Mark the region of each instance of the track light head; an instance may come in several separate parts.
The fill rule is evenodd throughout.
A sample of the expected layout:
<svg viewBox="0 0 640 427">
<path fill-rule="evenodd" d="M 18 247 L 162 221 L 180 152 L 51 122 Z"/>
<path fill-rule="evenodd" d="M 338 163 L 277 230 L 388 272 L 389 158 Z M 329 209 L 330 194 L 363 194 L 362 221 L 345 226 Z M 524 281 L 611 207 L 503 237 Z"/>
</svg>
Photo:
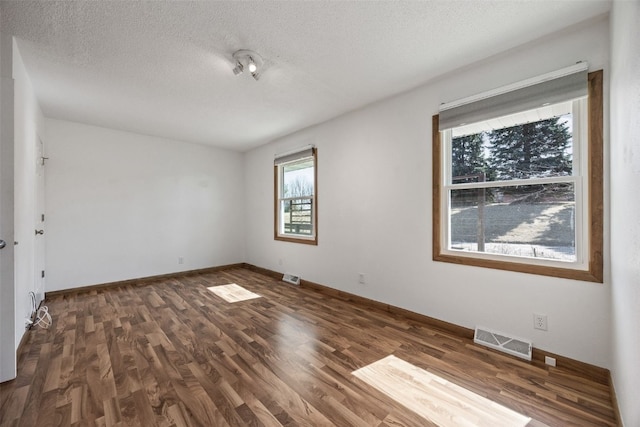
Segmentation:
<svg viewBox="0 0 640 427">
<path fill-rule="evenodd" d="M 259 73 L 263 65 L 263 60 L 261 56 L 255 52 L 250 50 L 243 49 L 237 51 L 233 54 L 233 58 L 235 62 L 235 66 L 233 69 L 234 75 L 238 75 L 242 73 L 246 67 L 253 77 L 256 81 L 261 77 Z"/>
<path fill-rule="evenodd" d="M 234 75 L 238 75 L 242 73 L 244 69 L 244 67 L 240 61 L 236 62 L 236 66 L 233 69 L 233 71 Z"/>
<path fill-rule="evenodd" d="M 256 72 L 257 70 L 257 66 L 254 61 L 252 57 L 249 57 L 249 61 L 248 68 L 249 70 L 252 74 Z"/>
</svg>

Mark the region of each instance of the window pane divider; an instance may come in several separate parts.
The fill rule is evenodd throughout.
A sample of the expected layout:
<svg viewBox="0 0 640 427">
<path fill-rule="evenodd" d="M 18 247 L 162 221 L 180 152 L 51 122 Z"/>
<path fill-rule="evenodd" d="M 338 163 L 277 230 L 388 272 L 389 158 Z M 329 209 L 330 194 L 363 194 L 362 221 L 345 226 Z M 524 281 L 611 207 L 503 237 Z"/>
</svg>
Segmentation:
<svg viewBox="0 0 640 427">
<path fill-rule="evenodd" d="M 442 187 L 447 190 L 454 189 L 459 190 L 463 189 L 484 188 L 503 187 L 524 186 L 559 183 L 576 183 L 583 178 L 570 175 L 565 176 L 540 178 L 525 179 L 505 181 L 488 181 L 471 183 L 453 184 L 449 184 Z"/>
<path fill-rule="evenodd" d="M 307 196 L 300 196 L 284 198 L 281 198 L 278 200 L 283 201 L 297 200 L 308 199 L 313 199 L 314 197 L 313 195 L 309 195 Z"/>
</svg>

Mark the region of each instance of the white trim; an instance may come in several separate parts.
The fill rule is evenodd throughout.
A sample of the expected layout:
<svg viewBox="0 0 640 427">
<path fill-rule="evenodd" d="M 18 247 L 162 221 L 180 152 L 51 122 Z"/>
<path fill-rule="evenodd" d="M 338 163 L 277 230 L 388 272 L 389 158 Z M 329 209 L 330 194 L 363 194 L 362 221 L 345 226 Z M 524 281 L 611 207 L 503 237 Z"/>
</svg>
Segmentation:
<svg viewBox="0 0 640 427">
<path fill-rule="evenodd" d="M 306 195 L 293 197 L 281 198 L 278 200 L 283 201 L 295 200 L 304 199 L 314 199 L 314 195 L 313 194 L 311 195 Z"/>
<path fill-rule="evenodd" d="M 590 236 L 588 224 L 590 212 L 589 205 L 589 194 L 585 191 L 589 190 L 588 167 L 589 156 L 588 115 L 589 111 L 587 98 L 573 102 L 573 130 L 574 168 L 574 173 L 582 178 L 576 184 L 575 192 L 576 194 L 576 206 L 580 205 L 581 209 L 576 209 L 576 256 L 578 261 L 584 264 L 588 264 L 589 260 Z M 588 265 L 584 266 L 588 269 Z"/>
<path fill-rule="evenodd" d="M 563 176 L 543 178 L 522 179 L 506 181 L 489 181 L 468 183 L 456 184 L 452 184 L 444 186 L 444 190 L 457 190 L 477 188 L 482 188 L 505 187 L 516 186 L 537 185 L 557 183 L 576 183 L 581 177 L 570 175 Z"/>
<path fill-rule="evenodd" d="M 587 99 L 580 99 L 572 102 L 572 117 L 573 121 L 572 144 L 573 151 L 572 155 L 573 175 L 541 178 L 455 184 L 451 182 L 451 157 L 452 129 L 441 131 L 441 169 L 442 173 L 441 180 L 440 202 L 441 212 L 441 236 L 440 249 L 442 254 L 459 256 L 471 258 L 554 267 L 560 267 L 580 271 L 588 271 L 588 265 L 589 229 L 585 226 L 588 219 L 589 206 L 588 196 L 585 192 L 588 187 L 588 131 L 587 120 L 582 119 L 588 112 Z M 570 183 L 574 185 L 575 203 L 575 261 L 539 258 L 505 254 L 499 254 L 455 249 L 451 249 L 451 218 L 450 191 L 465 189 L 547 184 L 552 183 Z"/>
<path fill-rule="evenodd" d="M 588 264 L 581 261 L 567 261 L 559 259 L 550 259 L 504 254 L 498 254 L 478 252 L 464 250 L 448 249 L 445 248 L 440 250 L 443 255 L 453 255 L 459 257 L 466 257 L 472 259 L 479 259 L 506 262 L 517 264 L 523 264 L 536 265 L 550 267 L 559 267 L 579 271 L 588 271 Z"/>
</svg>

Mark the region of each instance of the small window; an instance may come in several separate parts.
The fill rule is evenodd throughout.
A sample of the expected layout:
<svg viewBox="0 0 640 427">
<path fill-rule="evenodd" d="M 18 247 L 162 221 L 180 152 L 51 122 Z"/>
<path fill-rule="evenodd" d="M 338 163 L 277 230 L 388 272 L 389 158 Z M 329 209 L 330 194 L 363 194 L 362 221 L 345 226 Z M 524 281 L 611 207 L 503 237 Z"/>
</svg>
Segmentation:
<svg viewBox="0 0 640 427">
<path fill-rule="evenodd" d="M 276 156 L 274 164 L 275 184 L 275 222 L 274 239 L 279 240 L 317 245 L 317 167 L 316 163 L 317 155 L 315 147 L 311 147 L 294 153 Z"/>
<path fill-rule="evenodd" d="M 521 88 L 496 91 L 498 95 L 482 95 L 470 102 L 463 101 L 449 109 L 443 107 L 439 116 L 434 116 L 434 200 L 434 260 L 591 281 L 602 281 L 602 72 L 592 73 L 587 78 L 586 65 L 572 68 L 583 68 L 552 79 L 546 78 L 535 84 L 524 82 Z"/>
</svg>

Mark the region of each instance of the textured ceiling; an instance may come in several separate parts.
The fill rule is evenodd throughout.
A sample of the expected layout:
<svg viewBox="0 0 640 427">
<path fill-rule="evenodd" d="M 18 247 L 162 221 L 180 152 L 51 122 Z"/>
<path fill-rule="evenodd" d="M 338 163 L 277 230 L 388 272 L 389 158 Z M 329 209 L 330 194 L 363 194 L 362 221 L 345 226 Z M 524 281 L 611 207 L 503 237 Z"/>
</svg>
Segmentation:
<svg viewBox="0 0 640 427">
<path fill-rule="evenodd" d="M 609 0 L 485 0 L 463 1 L 430 0 L 406 2 L 333 1 L 319 2 L 156 1 L 140 2 L 73 1 L 1 1 L 0 6 L 0 28 L 3 33 L 18 36 L 19 47 L 43 111 L 46 116 L 243 151 L 391 95 L 417 86 L 442 74 L 609 11 Z M 231 56 L 236 49 L 255 49 L 266 62 L 259 82 L 247 75 L 233 76 Z"/>
</svg>

